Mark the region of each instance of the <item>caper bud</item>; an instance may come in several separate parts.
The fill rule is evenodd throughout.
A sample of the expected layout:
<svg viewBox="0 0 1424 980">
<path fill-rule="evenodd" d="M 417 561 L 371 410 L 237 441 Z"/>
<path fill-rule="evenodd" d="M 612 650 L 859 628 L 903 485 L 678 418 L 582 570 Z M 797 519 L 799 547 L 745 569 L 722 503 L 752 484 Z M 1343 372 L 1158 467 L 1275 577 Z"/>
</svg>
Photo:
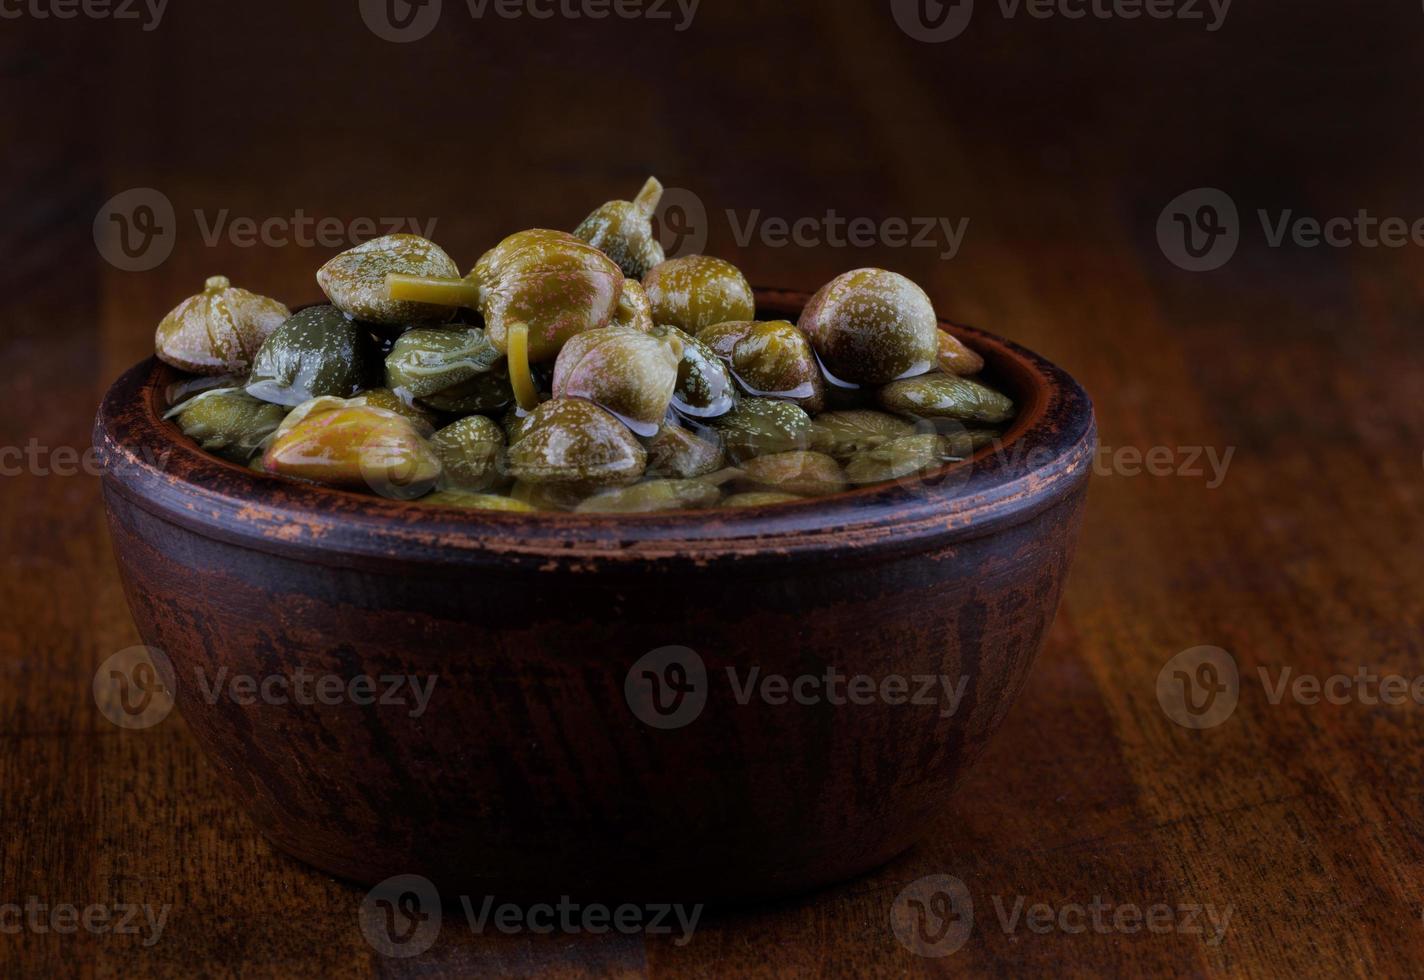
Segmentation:
<svg viewBox="0 0 1424 980">
<path fill-rule="evenodd" d="M 615 416 L 591 402 L 576 398 L 560 398 L 544 403 L 534 412 L 523 435 L 508 449 L 509 470 L 518 480 L 529 483 L 555 486 L 574 492 L 591 493 L 602 488 L 627 485 L 635 482 L 642 476 L 646 466 L 646 453 L 635 437 Z"/>
<path fill-rule="evenodd" d="M 843 461 L 860 452 L 877 447 L 893 439 L 914 434 L 915 426 L 891 414 L 872 410 L 843 410 L 822 413 L 812 420 L 811 448 Z"/>
<path fill-rule="evenodd" d="M 938 355 L 938 325 L 933 306 L 923 290 L 904 276 L 878 269 L 862 269 L 844 274 L 822 288 L 804 310 L 798 323 L 811 342 L 825 369 L 840 382 L 865 385 L 878 385 L 931 370 Z"/>
<path fill-rule="evenodd" d="M 804 410 L 790 403 L 768 399 L 749 398 L 743 400 L 733 411 L 713 422 L 714 426 L 721 435 L 727 455 L 732 461 L 739 464 L 754 457 L 808 448 L 811 436 L 811 420 Z"/>
<path fill-rule="evenodd" d="M 331 306 L 318 306 L 299 311 L 271 334 L 256 355 L 246 391 L 262 400 L 284 405 L 297 405 L 319 396 L 349 396 L 366 385 L 375 365 L 369 334 L 339 310 Z"/>
<path fill-rule="evenodd" d="M 577 334 L 565 344 L 556 362 L 553 383 L 553 398 L 584 398 L 615 414 L 638 435 L 652 436 L 666 415 L 677 380 L 681 349 L 680 341 L 668 336 L 655 336 L 620 327 L 608 327 Z"/>
<path fill-rule="evenodd" d="M 287 413 L 285 408 L 256 399 L 238 388 L 225 388 L 203 392 L 168 411 L 164 418 L 176 418 L 179 427 L 187 437 L 197 442 L 203 449 L 235 462 L 246 464 L 281 423 Z"/>
<path fill-rule="evenodd" d="M 943 373 L 964 376 L 976 375 L 983 370 L 985 363 L 983 357 L 971 349 L 951 333 L 942 329 L 938 333 L 938 344 L 937 365 Z"/>
<path fill-rule="evenodd" d="M 879 390 L 878 401 L 887 410 L 916 418 L 945 419 L 994 425 L 1008 421 L 1014 414 L 1014 404 L 1009 398 L 976 381 L 951 375 L 937 373 L 891 383 Z"/>
<path fill-rule="evenodd" d="M 651 303 L 655 323 L 673 325 L 693 334 L 708 326 L 728 321 L 751 320 L 755 318 L 755 304 L 751 287 L 740 271 L 730 263 L 713 257 L 697 255 L 666 261 L 649 271 L 642 281 Z"/>
<path fill-rule="evenodd" d="M 723 500 L 721 506 L 729 508 L 736 508 L 755 507 L 794 502 L 807 499 L 790 493 L 766 491 L 754 491 L 734 494 L 729 496 Z"/>
<path fill-rule="evenodd" d="M 904 478 L 924 471 L 939 464 L 960 458 L 951 453 L 944 437 L 933 433 L 922 433 L 896 439 L 858 454 L 846 462 L 845 471 L 848 481 L 853 484 L 881 483 Z"/>
<path fill-rule="evenodd" d="M 297 423 L 281 428 L 269 445 L 264 456 L 264 468 L 270 472 L 335 486 L 372 490 L 382 495 L 406 500 L 426 493 L 441 475 L 441 462 L 413 424 L 400 415 L 367 405 L 339 404 L 332 398 L 332 404 L 306 410 L 304 405 L 295 410 L 301 414 Z"/>
<path fill-rule="evenodd" d="M 682 344 L 682 354 L 679 362 L 677 381 L 672 398 L 672 405 L 683 415 L 695 418 L 709 419 L 723 415 L 736 405 L 736 394 L 727 366 L 709 347 L 698 339 L 674 326 L 665 325 L 654 328 L 654 335 L 672 335 Z"/>
<path fill-rule="evenodd" d="M 637 280 L 625 279 L 619 301 L 610 325 L 624 327 L 646 333 L 651 332 L 655 325 L 652 319 L 651 306 L 645 290 Z"/>
<path fill-rule="evenodd" d="M 737 343 L 759 324 L 755 321 L 747 320 L 726 321 L 703 328 L 696 335 L 699 340 L 720 359 L 730 362 Z"/>
<path fill-rule="evenodd" d="M 411 420 L 423 434 L 433 433 L 436 419 L 433 414 L 420 406 L 412 403 L 390 388 L 373 388 L 362 391 L 353 401 L 394 412 Z"/>
<path fill-rule="evenodd" d="M 479 492 L 495 489 L 507 482 L 505 459 L 505 436 L 501 427 L 488 417 L 473 414 L 436 432 L 430 439 L 430 445 L 444 466 L 439 488 Z"/>
<path fill-rule="evenodd" d="M 824 406 L 824 379 L 809 341 L 794 324 L 783 320 L 755 324 L 733 345 L 731 363 L 737 379 L 750 394 L 792 401 L 810 413 L 819 412 Z"/>
<path fill-rule="evenodd" d="M 385 378 L 387 387 L 398 390 L 418 399 L 446 391 L 469 379 L 492 370 L 502 357 L 480 328 L 420 328 L 409 330 L 398 339 L 385 361 Z"/>
<path fill-rule="evenodd" d="M 649 178 L 634 201 L 611 201 L 601 206 L 584 220 L 574 232 L 574 236 L 601 250 L 619 265 L 625 276 L 640 280 L 650 269 L 665 261 L 664 251 L 653 232 L 651 221 L 664 190 L 656 178 Z"/>
<path fill-rule="evenodd" d="M 507 360 L 501 357 L 488 371 L 476 375 L 445 389 L 420 399 L 419 403 L 440 412 L 461 415 L 473 413 L 495 413 L 514 402 L 514 397 Z"/>
<path fill-rule="evenodd" d="M 846 479 L 838 462 L 825 454 L 809 451 L 791 451 L 761 456 L 747 460 L 741 464 L 742 474 L 738 481 L 739 486 L 748 490 L 776 491 L 805 496 L 824 496 L 845 490 Z"/>
<path fill-rule="evenodd" d="M 460 509 L 532 513 L 539 509 L 529 503 L 506 496 L 471 492 L 460 490 L 443 490 L 431 494 L 421 499 L 421 504 Z"/>
<path fill-rule="evenodd" d="M 215 275 L 206 281 L 204 291 L 183 301 L 164 318 L 156 330 L 155 349 L 159 359 L 181 370 L 204 375 L 247 374 L 255 355 L 270 335 L 290 317 L 290 310 L 280 302 L 231 286 L 227 278 Z"/>
<path fill-rule="evenodd" d="M 690 479 L 705 476 L 723 467 L 725 460 L 720 438 L 714 430 L 707 429 L 702 433 L 694 433 L 672 422 L 665 422 L 653 436 L 642 441 L 649 456 L 645 476 Z"/>
<path fill-rule="evenodd" d="M 696 480 L 670 479 L 655 479 L 600 493 L 580 503 L 575 510 L 582 513 L 645 513 L 661 511 L 702 509 L 713 506 L 721 499 L 721 491 L 717 486 Z"/>
<path fill-rule="evenodd" d="M 393 299 L 387 289 L 387 276 L 394 274 L 441 278 L 459 277 L 458 268 L 448 254 L 433 242 L 413 234 L 394 234 L 373 239 L 332 258 L 317 272 L 317 282 L 334 305 L 354 318 L 376 324 L 399 325 L 426 322 L 440 322 L 450 319 L 453 310 L 445 306 Z"/>
</svg>

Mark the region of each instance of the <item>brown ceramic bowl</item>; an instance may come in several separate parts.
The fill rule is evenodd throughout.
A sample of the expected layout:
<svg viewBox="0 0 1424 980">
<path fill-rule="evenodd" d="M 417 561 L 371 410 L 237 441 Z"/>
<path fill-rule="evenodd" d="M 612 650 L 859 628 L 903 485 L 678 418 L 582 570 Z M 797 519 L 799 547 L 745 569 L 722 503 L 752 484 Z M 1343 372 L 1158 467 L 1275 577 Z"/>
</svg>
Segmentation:
<svg viewBox="0 0 1424 980">
<path fill-rule="evenodd" d="M 820 501 L 733 511 L 626 516 L 536 515 L 451 511 L 287 482 L 223 462 L 200 451 L 161 417 L 169 370 L 151 359 L 130 370 L 107 394 L 96 425 L 109 525 L 128 602 L 145 643 L 167 652 L 178 707 L 221 776 L 264 833 L 281 849 L 332 874 L 368 883 L 411 872 L 464 892 L 505 896 L 582 895 L 736 901 L 794 892 L 858 874 L 912 846 L 1004 718 L 1053 619 L 1071 557 L 1096 443 L 1091 401 L 1069 375 L 1025 349 L 975 329 L 955 327 L 1022 409 L 1003 446 L 922 480 L 860 490 Z M 306 676 L 435 678 L 428 706 L 336 703 L 272 703 L 204 694 L 219 677 L 292 678 Z M 796 318 L 805 295 L 761 289 L 761 314 Z M 800 681 L 798 701 L 775 681 L 743 701 L 739 690 L 774 676 Z M 658 681 L 682 692 L 653 706 Z M 963 694 L 952 710 L 938 677 Z"/>
</svg>

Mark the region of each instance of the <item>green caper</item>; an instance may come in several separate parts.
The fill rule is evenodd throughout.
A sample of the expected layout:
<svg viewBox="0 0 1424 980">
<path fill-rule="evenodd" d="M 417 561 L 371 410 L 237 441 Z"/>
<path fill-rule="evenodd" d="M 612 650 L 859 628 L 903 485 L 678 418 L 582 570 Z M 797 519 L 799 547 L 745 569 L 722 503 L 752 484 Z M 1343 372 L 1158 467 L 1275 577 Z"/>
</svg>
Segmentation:
<svg viewBox="0 0 1424 980">
<path fill-rule="evenodd" d="M 752 320 L 755 315 L 755 301 L 750 285 L 738 269 L 726 261 L 706 256 L 696 255 L 667 261 L 650 270 L 642 280 L 652 306 L 654 323 L 674 325 L 694 335 L 705 327 L 727 321 Z"/>
<path fill-rule="evenodd" d="M 732 347 L 731 364 L 736 378 L 750 394 L 792 401 L 810 413 L 820 412 L 824 406 L 825 382 L 811 345 L 803 333 L 792 323 L 782 320 L 754 324 Z"/>
<path fill-rule="evenodd" d="M 408 499 L 423 495 L 435 484 L 443 469 L 440 461 L 416 427 L 406 417 L 371 406 L 331 398 L 320 400 L 318 405 L 299 406 L 292 414 L 298 419 L 291 425 L 284 424 L 268 443 L 263 462 L 265 471 L 336 486 L 370 490 L 385 496 Z"/>
<path fill-rule="evenodd" d="M 443 390 L 424 397 L 418 402 L 437 411 L 453 414 L 488 413 L 498 412 L 515 400 L 510 379 L 507 360 L 501 357 L 488 371 L 478 374 Z"/>
<path fill-rule="evenodd" d="M 756 321 L 748 320 L 723 321 L 701 329 L 695 336 L 717 357 L 727 362 L 731 361 L 735 347 L 749 332 L 759 325 Z"/>
<path fill-rule="evenodd" d="M 881 445 L 893 439 L 914 434 L 914 425 L 893 415 L 873 410 L 843 410 L 822 413 L 812 420 L 811 448 L 843 461 L 858 453 Z"/>
<path fill-rule="evenodd" d="M 634 201 L 611 201 L 601 206 L 584 220 L 574 232 L 574 236 L 601 250 L 620 266 L 625 276 L 640 280 L 650 269 L 665 261 L 664 250 L 654 234 L 651 221 L 664 190 L 656 178 L 649 178 Z"/>
<path fill-rule="evenodd" d="M 903 276 L 880 269 L 861 269 L 842 275 L 823 287 L 804 309 L 798 324 L 808 337 L 826 371 L 843 383 L 876 386 L 931 370 L 938 355 L 938 322 L 931 302 L 922 289 Z"/>
<path fill-rule="evenodd" d="M 721 502 L 721 506 L 727 508 L 736 508 L 755 507 L 794 502 L 807 499 L 790 493 L 763 491 L 754 491 L 734 494 L 727 497 Z"/>
<path fill-rule="evenodd" d="M 983 370 L 985 363 L 983 357 L 971 349 L 951 333 L 941 329 L 938 335 L 937 365 L 943 373 L 964 376 L 976 375 Z"/>
<path fill-rule="evenodd" d="M 538 510 L 535 506 L 511 497 L 493 494 L 477 493 L 459 490 L 442 490 L 421 498 L 421 504 L 460 509 L 532 513 Z"/>
<path fill-rule="evenodd" d="M 741 401 L 735 410 L 714 421 L 713 425 L 722 437 L 727 455 L 735 464 L 759 456 L 808 448 L 811 436 L 811 420 L 805 411 L 792 403 L 760 398 L 749 398 Z"/>
<path fill-rule="evenodd" d="M 599 489 L 634 484 L 644 473 L 647 458 L 645 451 L 631 432 L 615 416 L 591 402 L 576 398 L 561 398 L 544 403 L 533 414 L 522 436 L 508 450 L 509 471 L 521 482 L 554 486 L 576 492 L 591 493 Z"/>
<path fill-rule="evenodd" d="M 846 462 L 845 473 L 850 483 L 859 485 L 892 481 L 908 477 L 957 458 L 946 443 L 946 438 L 934 433 L 922 433 L 892 440 L 880 446 L 860 452 Z"/>
<path fill-rule="evenodd" d="M 680 342 L 668 336 L 656 336 L 621 327 L 609 327 L 584 332 L 572 337 L 564 346 L 555 365 L 552 391 L 555 398 L 584 398 L 615 414 L 638 435 L 652 436 L 665 417 L 676 385 L 681 352 Z"/>
<path fill-rule="evenodd" d="M 206 281 L 204 291 L 183 301 L 162 320 L 155 333 L 155 351 L 159 359 L 181 370 L 204 375 L 244 374 L 249 370 L 253 358 L 269 336 L 291 316 L 287 307 L 278 301 L 231 286 L 227 277 L 213 276 Z"/>
<path fill-rule="evenodd" d="M 394 274 L 440 278 L 459 277 L 458 268 L 449 255 L 433 242 L 413 234 L 395 234 L 372 239 L 334 257 L 317 272 L 317 281 L 334 306 L 356 319 L 383 325 L 403 325 L 426 322 L 442 322 L 450 319 L 453 309 L 443 306 L 390 298 L 386 282 L 387 276 Z"/>
<path fill-rule="evenodd" d="M 682 344 L 682 353 L 671 404 L 679 413 L 694 418 L 711 419 L 725 414 L 736 405 L 736 392 L 727 366 L 709 347 L 696 338 L 675 326 L 664 325 L 654 328 L 654 335 L 672 335 Z"/>
<path fill-rule="evenodd" d="M 625 279 L 618 303 L 610 324 L 647 333 L 651 332 L 655 326 L 652 318 L 651 307 L 646 292 L 637 280 Z"/>
<path fill-rule="evenodd" d="M 502 357 L 481 329 L 473 327 L 461 328 L 420 328 L 409 330 L 397 340 L 385 361 L 386 387 L 406 393 L 415 398 L 424 398 L 450 389 L 463 382 L 492 370 Z"/>
<path fill-rule="evenodd" d="M 838 462 L 829 456 L 818 452 L 798 450 L 761 456 L 746 460 L 741 465 L 743 475 L 737 480 L 740 487 L 747 490 L 785 492 L 802 496 L 823 496 L 840 492 L 845 489 L 846 479 Z"/>
<path fill-rule="evenodd" d="M 169 410 L 165 418 L 175 418 L 185 436 L 196 441 L 203 449 L 238 463 L 247 463 L 280 424 L 287 413 L 285 408 L 252 397 L 239 388 L 226 388 L 206 391 Z"/>
<path fill-rule="evenodd" d="M 436 420 L 433 413 L 409 401 L 401 395 L 389 388 L 371 388 L 363 391 L 353 400 L 402 415 L 409 419 L 424 433 L 433 432 Z"/>
<path fill-rule="evenodd" d="M 993 425 L 1008 421 L 1014 414 L 1014 405 L 1011 399 L 976 381 L 952 375 L 938 373 L 894 382 L 881 388 L 877 400 L 887 410 L 915 418 L 944 419 Z"/>
<path fill-rule="evenodd" d="M 589 498 L 578 505 L 576 511 L 583 513 L 643 513 L 672 510 L 693 510 L 714 506 L 722 498 L 719 487 L 698 480 L 652 479 L 626 487 L 603 492 Z"/>
<path fill-rule="evenodd" d="M 649 457 L 645 475 L 652 477 L 666 477 L 689 479 L 705 476 L 723 467 L 725 458 L 720 439 L 715 431 L 707 429 L 700 433 L 694 433 L 672 422 L 665 422 L 652 437 L 642 440 Z"/>
<path fill-rule="evenodd" d="M 444 465 L 440 488 L 477 492 L 482 492 L 497 488 L 507 482 L 505 459 L 505 436 L 502 428 L 487 416 L 471 415 L 435 432 L 429 444 Z"/>
<path fill-rule="evenodd" d="M 290 318 L 269 336 L 255 357 L 246 390 L 256 398 L 282 405 L 297 405 L 319 396 L 349 396 L 364 387 L 372 376 L 375 363 L 370 334 L 334 306 L 318 306 L 301 311 Z"/>
</svg>

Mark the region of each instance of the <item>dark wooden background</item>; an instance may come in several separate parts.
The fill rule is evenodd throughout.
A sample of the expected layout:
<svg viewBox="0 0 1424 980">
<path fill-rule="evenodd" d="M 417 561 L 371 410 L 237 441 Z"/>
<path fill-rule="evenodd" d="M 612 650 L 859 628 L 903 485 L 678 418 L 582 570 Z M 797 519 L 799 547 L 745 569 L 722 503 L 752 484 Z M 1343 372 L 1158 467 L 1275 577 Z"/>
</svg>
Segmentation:
<svg viewBox="0 0 1424 980">
<path fill-rule="evenodd" d="M 129 937 L 0 933 L 0 966 L 13 975 L 511 975 L 706 976 L 970 974 L 1375 975 L 1415 970 L 1424 946 L 1424 805 L 1420 791 L 1423 706 L 1271 704 L 1255 672 L 1424 674 L 1424 435 L 1422 249 L 1269 247 L 1254 212 L 1423 218 L 1424 13 L 1417 3 L 1238 2 L 1216 33 L 1195 22 L 1007 19 L 985 0 L 965 36 L 941 46 L 919 43 L 898 29 L 888 2 L 705 3 L 686 32 L 662 22 L 473 19 L 448 0 L 439 29 L 418 44 L 390 45 L 364 28 L 356 4 L 210 0 L 172 5 L 158 27 L 88 19 L 0 19 L 0 447 L 44 446 L 43 464 L 0 480 L 0 902 L 172 904 L 162 941 L 146 949 Z M 298 303 L 316 296 L 312 272 L 335 249 L 206 242 L 196 217 L 435 217 L 437 238 L 466 265 L 504 233 L 533 224 L 569 228 L 602 199 L 631 196 L 648 172 L 698 193 L 709 211 L 709 250 L 741 264 L 754 282 L 812 289 L 843 269 L 881 263 L 921 280 L 942 312 L 1015 338 L 1069 368 L 1095 396 L 1105 447 L 1235 450 L 1224 482 L 1105 466 L 1094 482 L 1078 561 L 1036 672 L 993 748 L 920 848 L 873 875 L 799 900 L 715 917 L 683 948 L 664 938 L 481 937 L 448 925 L 435 949 L 412 961 L 383 960 L 356 928 L 361 892 L 274 853 L 225 796 L 176 715 L 149 731 L 121 732 L 98 713 L 89 688 L 98 663 L 137 640 L 114 571 L 94 475 L 58 476 L 64 448 L 84 450 L 100 393 L 122 370 L 148 353 L 155 321 L 213 272 Z M 962 252 L 945 262 L 931 249 L 739 246 L 723 214 L 816 217 L 832 207 L 842 216 L 971 218 Z M 1208 904 L 1233 911 L 1227 935 L 1003 931 L 992 908 L 1022 896 L 1028 904 Z M 1244 216 L 1241 249 L 1223 270 L 1192 275 L 1164 259 L 1154 229 L 1166 202 L 1201 185 L 1227 190 Z M 1177 652 L 1206 643 L 1231 650 L 1242 670 L 1240 707 L 1222 726 L 1198 733 L 1173 724 L 1155 698 L 1157 673 Z M 980 913 L 965 948 L 941 960 L 916 957 L 896 942 L 887 917 L 900 888 L 928 873 L 962 878 Z M 159 189 L 177 209 L 173 254 L 150 272 L 119 271 L 96 249 L 92 223 L 109 197 L 136 186 Z"/>
</svg>

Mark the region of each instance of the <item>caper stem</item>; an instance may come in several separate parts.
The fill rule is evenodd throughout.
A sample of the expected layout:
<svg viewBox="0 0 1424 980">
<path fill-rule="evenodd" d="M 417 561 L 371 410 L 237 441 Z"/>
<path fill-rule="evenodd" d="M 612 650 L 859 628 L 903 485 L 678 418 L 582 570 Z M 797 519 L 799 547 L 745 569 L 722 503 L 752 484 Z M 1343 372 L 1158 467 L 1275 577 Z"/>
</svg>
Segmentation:
<svg viewBox="0 0 1424 980">
<path fill-rule="evenodd" d="M 389 298 L 393 300 L 418 302 L 441 306 L 479 308 L 479 287 L 470 279 L 437 278 L 391 273 L 386 276 L 386 287 Z"/>
<path fill-rule="evenodd" d="M 664 191 L 663 186 L 656 177 L 650 177 L 634 200 L 635 206 L 639 212 L 645 216 L 651 217 L 656 210 Z"/>
<path fill-rule="evenodd" d="M 508 327 L 506 335 L 508 367 L 511 385 L 519 407 L 525 411 L 532 411 L 539 406 L 539 394 L 533 379 L 529 363 L 528 328 L 524 322 L 516 322 Z"/>
</svg>

